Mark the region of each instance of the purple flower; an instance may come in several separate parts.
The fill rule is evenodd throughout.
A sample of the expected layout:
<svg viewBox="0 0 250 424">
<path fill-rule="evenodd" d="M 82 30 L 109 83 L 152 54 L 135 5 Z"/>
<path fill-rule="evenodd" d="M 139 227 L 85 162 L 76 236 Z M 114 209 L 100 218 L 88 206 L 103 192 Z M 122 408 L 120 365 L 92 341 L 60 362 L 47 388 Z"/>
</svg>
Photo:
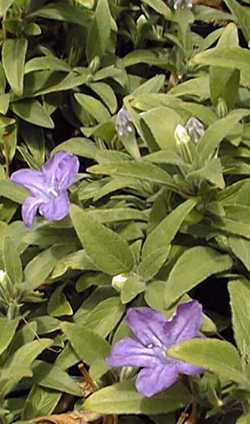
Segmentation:
<svg viewBox="0 0 250 424">
<path fill-rule="evenodd" d="M 128 337 L 121 340 L 114 345 L 110 356 L 107 360 L 110 367 L 121 367 L 126 366 L 143 368 L 139 372 L 136 381 L 136 389 L 145 396 L 150 397 L 168 388 L 176 382 L 179 374 L 194 375 L 199 375 L 203 370 L 187 363 L 173 359 L 167 356 L 167 351 L 170 347 L 182 342 L 198 336 L 198 332 L 202 322 L 202 307 L 196 300 L 191 302 L 179 305 L 176 312 L 170 320 L 166 320 L 164 316 L 159 312 L 146 307 L 134 308 L 129 309 L 126 318 L 126 322 L 133 333 L 135 337 Z"/>
<path fill-rule="evenodd" d="M 15 183 L 23 186 L 30 191 L 31 195 L 27 197 L 22 206 L 22 218 L 27 227 L 31 227 L 35 216 L 39 211 L 39 214 L 45 217 L 48 221 L 59 220 L 63 219 L 68 213 L 70 204 L 68 196 L 67 189 L 72 185 L 79 170 L 79 161 L 77 157 L 67 152 L 60 151 L 54 155 L 51 159 L 47 161 L 39 171 L 35 171 L 30 169 L 22 169 L 15 172 L 11 175 L 11 180 Z"/>
</svg>

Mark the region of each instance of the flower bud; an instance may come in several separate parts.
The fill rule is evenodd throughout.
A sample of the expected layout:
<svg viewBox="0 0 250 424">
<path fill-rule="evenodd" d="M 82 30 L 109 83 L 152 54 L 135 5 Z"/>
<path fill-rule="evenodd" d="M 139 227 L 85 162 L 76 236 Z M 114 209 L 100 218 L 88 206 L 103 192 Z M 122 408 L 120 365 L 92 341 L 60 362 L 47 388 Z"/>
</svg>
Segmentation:
<svg viewBox="0 0 250 424">
<path fill-rule="evenodd" d="M 5 271 L 1 270 L 0 271 L 0 284 L 3 283 L 7 275 L 7 273 Z"/>
<path fill-rule="evenodd" d="M 190 137 L 185 127 L 180 124 L 179 123 L 176 127 L 175 132 L 175 138 L 178 146 L 179 145 L 186 144 L 190 142 Z"/>
<path fill-rule="evenodd" d="M 218 100 L 217 105 L 217 114 L 219 118 L 222 118 L 226 116 L 228 112 L 228 108 L 226 103 L 224 99 L 220 97 Z"/>
<path fill-rule="evenodd" d="M 97 56 L 95 56 L 90 63 L 89 67 L 90 71 L 94 74 L 100 67 L 100 58 Z"/>
<path fill-rule="evenodd" d="M 189 135 L 194 142 L 197 143 L 202 136 L 203 138 L 204 132 L 205 134 L 204 126 L 200 120 L 194 117 L 191 117 L 187 122 L 185 126 L 186 129 Z"/>
<path fill-rule="evenodd" d="M 182 9 L 191 9 L 192 7 L 192 0 L 174 0 L 173 3 L 173 4 L 172 8 L 176 11 Z"/>
<path fill-rule="evenodd" d="M 112 287 L 119 292 L 120 292 L 128 278 L 125 274 L 121 274 L 114 276 L 112 280 Z"/>
<path fill-rule="evenodd" d="M 133 126 L 130 120 L 128 112 L 125 109 L 121 108 L 117 114 L 116 121 L 115 125 L 116 127 L 117 132 L 120 137 L 124 137 L 128 136 L 132 134 L 134 130 Z"/>
</svg>

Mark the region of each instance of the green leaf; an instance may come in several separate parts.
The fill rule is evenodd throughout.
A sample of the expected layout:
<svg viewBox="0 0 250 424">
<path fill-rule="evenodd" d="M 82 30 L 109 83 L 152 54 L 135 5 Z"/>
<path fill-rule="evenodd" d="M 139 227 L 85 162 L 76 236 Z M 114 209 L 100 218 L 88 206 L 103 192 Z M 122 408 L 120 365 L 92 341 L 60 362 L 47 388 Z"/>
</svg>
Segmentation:
<svg viewBox="0 0 250 424">
<path fill-rule="evenodd" d="M 247 42 L 247 44 L 250 40 L 250 13 L 248 7 L 245 7 L 241 5 L 238 1 L 234 0 L 225 0 L 225 3 L 235 17 L 240 27 Z"/>
<path fill-rule="evenodd" d="M 60 1 L 56 3 L 50 3 L 32 13 L 27 16 L 31 18 L 37 17 L 41 17 L 47 19 L 57 20 L 79 25 L 84 27 L 88 27 L 93 13 L 88 10 L 80 7 L 76 7 L 67 2 Z"/>
<path fill-rule="evenodd" d="M 148 5 L 153 9 L 160 14 L 162 14 L 166 19 L 170 19 L 172 14 L 172 13 L 169 7 L 165 4 L 163 0 L 142 0 L 142 2 Z"/>
<path fill-rule="evenodd" d="M 55 331 L 60 329 L 60 327 L 61 321 L 60 321 L 57 319 L 47 315 L 43 315 L 35 318 L 35 319 L 36 320 L 31 322 L 36 325 L 36 333 L 39 335 L 47 334 L 50 333 L 55 332 Z"/>
<path fill-rule="evenodd" d="M 160 107 L 149 110 L 141 115 L 142 120 L 145 122 L 152 134 L 156 143 L 157 143 L 162 150 L 169 149 L 172 151 L 176 151 L 176 147 L 175 130 L 177 125 L 182 123 L 181 116 L 174 110 L 170 108 L 164 107 Z"/>
<path fill-rule="evenodd" d="M 141 279 L 139 275 L 135 274 L 131 274 L 133 275 L 129 275 L 128 279 L 124 282 L 124 284 L 121 289 L 121 300 L 122 304 L 126 304 L 128 303 L 135 298 L 138 294 L 143 292 L 144 291 L 146 287 L 145 282 Z"/>
<path fill-rule="evenodd" d="M 242 109 L 238 109 L 240 110 L 235 110 L 230 113 L 224 118 L 218 120 L 213 124 L 209 126 L 204 135 L 201 139 L 198 145 L 198 151 L 201 157 L 204 161 L 211 155 L 218 146 L 223 139 L 227 137 L 233 130 L 236 124 L 244 117 L 249 115 L 250 113 L 249 111 Z"/>
<path fill-rule="evenodd" d="M 250 282 L 245 279 L 237 279 L 230 282 L 229 285 L 230 301 L 232 312 L 232 320 L 233 324 L 234 336 L 238 347 L 243 357 L 249 355 L 250 337 L 250 319 L 249 315 L 250 305 Z"/>
<path fill-rule="evenodd" d="M 18 349 L 10 358 L 8 358 L 3 368 L 0 373 L 0 379 L 1 383 L 0 388 L 0 392 L 1 396 L 6 396 L 15 386 L 23 377 L 32 375 L 31 370 L 31 366 L 34 360 L 43 350 L 47 348 L 52 344 L 52 340 L 48 339 L 41 339 L 26 344 Z"/>
<path fill-rule="evenodd" d="M 75 154 L 86 158 L 95 159 L 98 152 L 98 150 L 94 143 L 85 138 L 81 137 L 76 137 L 68 140 L 58 145 L 53 151 L 53 153 L 54 153 L 61 150 L 66 151 L 68 151 Z"/>
<path fill-rule="evenodd" d="M 55 266 L 57 262 L 60 258 L 68 253 L 67 250 L 67 247 L 70 252 L 72 248 L 70 244 L 68 246 L 64 245 L 58 245 L 45 250 L 44 250 L 32 259 L 26 266 L 24 272 L 25 278 L 29 284 L 29 287 L 34 289 L 37 288 L 44 283 L 52 271 Z"/>
<path fill-rule="evenodd" d="M 0 355 L 4 352 L 9 345 L 13 338 L 14 337 L 19 320 L 18 319 L 12 320 L 10 320 L 4 317 L 0 317 Z"/>
<path fill-rule="evenodd" d="M 250 424 L 250 413 L 245 415 L 242 415 L 237 419 L 236 424 Z"/>
<path fill-rule="evenodd" d="M 89 62 L 96 56 L 102 58 L 108 47 L 110 42 L 111 32 L 115 25 L 110 11 L 109 4 L 107 0 L 98 0 L 97 5 L 92 23 L 89 28 L 86 51 L 87 57 Z"/>
<path fill-rule="evenodd" d="M 170 244 L 176 235 L 180 227 L 187 216 L 196 205 L 198 200 L 194 199 L 190 199 L 181 204 L 162 220 L 158 226 L 148 235 L 143 246 L 141 263 L 140 263 L 138 271 L 144 278 L 149 279 L 153 277 L 159 270 L 167 258 L 170 250 Z"/>
<path fill-rule="evenodd" d="M 33 367 L 33 378 L 36 384 L 47 388 L 56 390 L 76 396 L 82 396 L 82 392 L 79 385 L 64 371 L 60 368 L 54 365 L 49 364 L 45 362 L 40 361 L 36 361 Z"/>
<path fill-rule="evenodd" d="M 101 99 L 106 105 L 111 113 L 113 114 L 116 112 L 117 108 L 117 102 L 116 97 L 113 90 L 108 84 L 101 82 L 97 82 L 89 84 L 89 86 Z"/>
<path fill-rule="evenodd" d="M 29 194 L 29 191 L 25 189 L 25 188 L 14 183 L 8 180 L 2 179 L 0 181 L 0 196 L 6 197 L 7 198 L 17 203 L 23 203 L 26 198 Z"/>
<path fill-rule="evenodd" d="M 250 69 L 250 50 L 238 47 L 217 48 L 218 47 L 207 50 L 206 52 L 199 53 L 191 59 L 193 64 L 209 65 L 230 68 L 238 69 L 249 73 Z"/>
<path fill-rule="evenodd" d="M 107 299 L 101 300 L 89 313 L 86 317 L 75 318 L 76 322 L 79 323 L 89 329 L 94 331 L 98 334 L 103 337 L 107 337 L 115 327 L 121 319 L 124 312 L 124 307 L 121 303 L 119 297 L 110 297 Z"/>
<path fill-rule="evenodd" d="M 151 182 L 166 185 L 170 187 L 175 187 L 173 180 L 171 178 L 166 171 L 164 171 L 159 167 L 156 166 L 149 163 L 142 162 L 123 161 L 125 162 L 116 162 L 112 164 L 107 164 L 95 165 L 88 169 L 91 173 L 112 175 L 133 177 L 142 179 Z"/>
<path fill-rule="evenodd" d="M 240 77 L 240 71 L 236 69 L 230 69 L 219 67 L 210 67 L 210 83 L 211 99 L 216 108 L 219 99 L 223 99 L 230 110 L 234 105 L 238 97 L 238 93 Z M 237 47 L 239 43 L 238 36 L 238 30 L 235 24 L 231 23 L 226 26 L 223 32 L 218 43 L 218 48 L 229 47 Z"/>
<path fill-rule="evenodd" d="M 89 114 L 99 123 L 100 123 L 104 122 L 110 118 L 110 114 L 107 108 L 98 100 L 91 96 L 84 94 L 78 93 L 74 95 L 77 101 L 85 111 Z"/>
<path fill-rule="evenodd" d="M 8 39 L 3 42 L 2 53 L 2 62 L 6 77 L 13 91 L 17 96 L 21 96 L 23 93 L 23 86 L 24 70 L 25 58 L 28 45 L 28 41 L 23 38 L 18 39 Z"/>
<path fill-rule="evenodd" d="M 32 72 L 43 70 L 59 71 L 68 72 L 71 70 L 70 66 L 64 61 L 52 55 L 46 55 L 48 56 L 36 57 L 35 57 L 26 62 L 25 67 L 25 74 Z"/>
<path fill-rule="evenodd" d="M 203 246 L 196 246 L 190 248 L 183 253 L 176 262 L 171 271 L 165 288 L 165 303 L 169 306 L 180 298 L 184 294 L 186 293 L 201 282 L 213 274 L 219 273 L 229 269 L 232 265 L 232 261 L 229 255 L 223 255 L 211 248 Z"/>
<path fill-rule="evenodd" d="M 72 253 L 68 255 L 63 257 L 59 260 L 58 261 L 50 275 L 50 279 L 56 279 L 64 274 L 68 271 L 73 270 L 96 270 L 96 267 L 90 259 L 84 250 L 80 250 Z"/>
<path fill-rule="evenodd" d="M 9 8 L 14 2 L 14 0 L 1 0 L 0 7 L 0 16 L 3 17 Z"/>
<path fill-rule="evenodd" d="M 242 237 L 235 237 L 231 236 L 228 238 L 229 244 L 235 256 L 239 258 L 247 269 L 249 272 L 250 270 L 250 240 L 246 239 Z"/>
<path fill-rule="evenodd" d="M 134 382 L 128 381 L 124 381 L 124 382 L 112 385 L 97 391 L 89 397 L 84 403 L 84 409 L 90 411 L 102 414 L 158 414 L 167 413 L 183 407 L 190 401 L 190 394 L 184 386 L 180 384 L 176 385 L 163 394 L 155 396 L 152 400 L 144 397 L 135 390 Z"/>
<path fill-rule="evenodd" d="M 44 108 L 39 101 L 32 99 L 25 99 L 11 104 L 12 106 L 13 112 L 24 120 L 33 124 L 46 128 L 50 128 L 51 129 L 55 127 L 53 121 L 47 113 Z"/>
<path fill-rule="evenodd" d="M 64 322 L 61 327 L 64 333 L 69 340 L 73 348 L 81 360 L 89 365 L 98 359 L 105 359 L 108 355 L 110 351 L 110 345 L 100 336 L 93 331 L 86 328 L 81 325 L 68 323 Z"/>
<path fill-rule="evenodd" d="M 22 420 L 34 419 L 35 417 L 42 416 L 50 415 L 54 410 L 61 396 L 62 395 L 60 391 L 53 391 L 37 385 L 33 385 L 26 399 L 24 404 L 24 408 L 22 414 Z"/>
<path fill-rule="evenodd" d="M 12 284 L 17 285 L 21 283 L 23 279 L 22 263 L 19 255 L 17 251 L 16 246 L 10 237 L 5 237 L 3 247 L 3 259 L 5 267 L 5 269 L 12 283 Z"/>
<path fill-rule="evenodd" d="M 210 94 L 209 79 L 208 75 L 190 79 L 182 83 L 177 85 L 170 90 L 170 95 L 175 96 L 194 96 L 198 97 L 202 100 L 206 100 L 206 99 L 210 98 Z M 169 106 L 171 107 L 171 103 Z"/>
<path fill-rule="evenodd" d="M 213 339 L 194 339 L 172 347 L 168 351 L 168 355 L 175 358 L 203 368 L 204 367 L 218 375 L 220 377 L 249 387 L 248 379 L 246 378 L 241 369 L 241 363 L 239 354 L 235 347 L 229 343 L 224 341 Z"/>
<path fill-rule="evenodd" d="M 73 311 L 71 306 L 64 293 L 63 294 L 64 285 L 60 285 L 62 286 L 57 287 L 51 295 L 48 302 L 48 308 L 47 306 L 48 314 L 54 317 L 58 317 L 66 315 L 73 315 Z"/>
<path fill-rule="evenodd" d="M 118 234 L 94 220 L 83 210 L 76 206 L 71 206 L 70 215 L 77 234 L 81 242 L 87 253 L 97 267 L 102 271 L 110 275 L 114 275 L 130 271 L 133 266 L 133 257 L 128 245 L 125 240 L 121 238 Z"/>
</svg>

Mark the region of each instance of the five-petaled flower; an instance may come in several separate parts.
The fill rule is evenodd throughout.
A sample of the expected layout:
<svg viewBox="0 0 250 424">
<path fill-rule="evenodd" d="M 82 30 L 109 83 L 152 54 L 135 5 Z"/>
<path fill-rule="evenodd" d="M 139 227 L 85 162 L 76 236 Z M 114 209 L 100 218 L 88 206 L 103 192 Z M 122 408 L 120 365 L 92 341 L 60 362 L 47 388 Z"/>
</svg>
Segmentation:
<svg viewBox="0 0 250 424">
<path fill-rule="evenodd" d="M 13 182 L 26 188 L 30 191 L 31 195 L 27 197 L 22 206 L 22 218 L 27 227 L 31 227 L 35 216 L 38 212 L 49 221 L 60 220 L 67 216 L 70 204 L 67 189 L 72 185 L 79 170 L 79 161 L 77 157 L 68 152 L 60 151 L 44 164 L 41 170 L 21 169 L 15 172 L 11 175 L 11 179 Z"/>
<path fill-rule="evenodd" d="M 190 364 L 170 358 L 167 354 L 167 350 L 171 347 L 179 343 L 199 336 L 199 330 L 202 323 L 202 306 L 196 301 L 189 301 L 191 302 L 179 305 L 176 312 L 170 320 L 166 320 L 164 316 L 159 312 L 147 307 L 132 308 L 127 311 L 126 322 L 135 336 L 125 338 L 114 344 L 110 357 L 106 360 L 111 367 L 120 367 L 129 366 L 141 368 L 136 380 L 136 389 L 145 396 L 150 397 L 168 388 L 177 381 L 179 374 L 194 375 L 200 374 L 203 370 Z"/>
</svg>

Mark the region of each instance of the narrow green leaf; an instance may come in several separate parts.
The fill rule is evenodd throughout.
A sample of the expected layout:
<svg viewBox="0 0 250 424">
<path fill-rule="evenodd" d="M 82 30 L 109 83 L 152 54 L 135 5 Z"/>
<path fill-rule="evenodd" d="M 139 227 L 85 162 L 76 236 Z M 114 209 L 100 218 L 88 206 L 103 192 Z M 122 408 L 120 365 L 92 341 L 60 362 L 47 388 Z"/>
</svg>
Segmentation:
<svg viewBox="0 0 250 424">
<path fill-rule="evenodd" d="M 110 346 L 108 342 L 100 336 L 93 331 L 88 329 L 81 325 L 68 323 L 64 322 L 61 327 L 63 331 L 70 342 L 73 348 L 81 360 L 85 362 L 90 366 L 96 359 L 105 359 L 108 355 L 110 351 Z"/>
<path fill-rule="evenodd" d="M 1 371 L 1 379 L 2 383 L 0 387 L 0 392 L 1 396 L 6 396 L 15 386 L 23 377 L 32 375 L 31 366 L 34 360 L 41 352 L 52 344 L 52 340 L 48 339 L 41 339 L 28 343 L 21 347 L 9 358 L 7 360 L 4 367 Z"/>
<path fill-rule="evenodd" d="M 235 17 L 236 18 L 236 22 L 239 24 L 247 43 L 250 41 L 250 15 L 249 8 L 247 7 L 242 6 L 238 1 L 234 0 L 225 0 L 225 3 Z"/>
<path fill-rule="evenodd" d="M 25 58 L 28 45 L 28 41 L 23 38 L 18 39 L 8 39 L 3 42 L 2 53 L 2 61 L 6 77 L 13 91 L 17 96 L 21 96 L 23 93 L 23 86 L 24 70 Z"/>
<path fill-rule="evenodd" d="M 89 313 L 86 318 L 79 317 L 79 319 L 75 318 L 77 323 L 85 326 L 89 329 L 94 331 L 98 334 L 103 337 L 107 337 L 115 327 L 121 319 L 124 313 L 124 307 L 121 303 L 119 297 L 114 297 L 114 296 L 100 301 Z"/>
<path fill-rule="evenodd" d="M 54 128 L 54 124 L 53 121 L 42 106 L 39 101 L 32 99 L 27 99 L 12 103 L 12 108 L 15 114 L 20 117 L 24 120 L 33 124 L 46 128 Z"/>
<path fill-rule="evenodd" d="M 94 143 L 85 138 L 81 137 L 74 137 L 58 145 L 53 151 L 53 153 L 54 153 L 61 150 L 68 151 L 75 154 L 86 158 L 95 159 L 98 152 L 98 150 Z"/>
<path fill-rule="evenodd" d="M 89 87 L 99 96 L 109 109 L 110 113 L 114 114 L 116 112 L 117 108 L 117 102 L 116 97 L 112 88 L 108 84 L 101 82 L 97 82 L 89 84 Z"/>
<path fill-rule="evenodd" d="M 11 238 L 7 237 L 5 237 L 3 245 L 3 258 L 5 269 L 13 285 L 14 284 L 19 284 L 22 282 L 23 278 L 23 272 L 22 263 L 19 255 L 17 251 L 15 243 L 13 242 Z"/>
<path fill-rule="evenodd" d="M 224 118 L 218 120 L 213 124 L 209 126 L 204 135 L 200 141 L 198 145 L 198 151 L 202 159 L 205 160 L 212 154 L 222 140 L 228 136 L 232 131 L 237 123 L 244 117 L 250 114 L 249 110 L 239 109 L 240 110 L 235 110 L 230 113 Z"/>
<path fill-rule="evenodd" d="M 142 0 L 143 2 L 144 3 L 148 5 L 157 12 L 163 15 L 166 19 L 170 19 L 172 14 L 172 13 L 169 7 L 165 4 L 163 0 Z"/>
<path fill-rule="evenodd" d="M 9 345 L 13 338 L 19 321 L 18 319 L 14 320 L 8 320 L 8 319 L 4 317 L 0 317 L 0 355 L 2 354 Z"/>
<path fill-rule="evenodd" d="M 170 348 L 168 351 L 168 355 L 175 358 L 203 368 L 205 365 L 205 368 L 213 372 L 224 379 L 230 380 L 249 387 L 248 379 L 246 378 L 241 369 L 241 363 L 239 354 L 235 347 L 231 344 L 224 341 L 213 339 L 193 339 Z"/>
<path fill-rule="evenodd" d="M 176 208 L 165 218 L 159 224 L 147 237 L 142 249 L 142 260 L 139 266 L 138 272 L 145 278 L 152 278 L 159 270 L 167 258 L 170 250 L 170 244 L 176 235 L 180 227 L 187 216 L 196 205 L 198 201 L 195 199 L 189 199 Z"/>
<path fill-rule="evenodd" d="M 239 258 L 247 269 L 249 272 L 250 270 L 250 240 L 242 237 L 235 237 L 231 236 L 228 238 L 229 244 L 235 256 Z"/>
<path fill-rule="evenodd" d="M 47 306 L 48 314 L 54 317 L 58 317 L 66 315 L 73 315 L 73 311 L 71 306 L 64 293 L 63 292 L 64 285 L 60 285 L 62 286 L 57 287 L 51 295 L 48 301 L 48 308 Z"/>
<path fill-rule="evenodd" d="M 37 385 L 33 385 L 25 401 L 24 408 L 22 414 L 22 419 L 24 420 L 33 419 L 39 416 L 44 416 L 52 414 L 61 396 L 62 395 L 60 391 L 53 391 Z"/>
<path fill-rule="evenodd" d="M 215 250 L 204 246 L 195 246 L 185 251 L 176 262 L 171 271 L 165 288 L 165 301 L 167 306 L 169 306 L 175 302 L 183 295 L 211 275 L 222 272 L 229 269 L 232 265 L 232 261 L 229 255 L 223 255 Z"/>
<path fill-rule="evenodd" d="M 225 48 L 213 48 L 206 51 L 198 54 L 192 58 L 192 64 L 198 64 L 218 66 L 229 68 L 233 68 L 241 70 L 249 73 L 250 69 L 250 52 L 248 49 L 237 47 L 229 47 Z"/>
<path fill-rule="evenodd" d="M 70 4 L 64 1 L 54 3 L 50 3 L 30 14 L 28 16 L 32 18 L 37 17 L 41 17 L 47 19 L 57 20 L 79 25 L 84 27 L 88 27 L 90 20 L 92 16 L 92 12 L 85 8 L 83 9 Z"/>
<path fill-rule="evenodd" d="M 102 57 L 106 51 L 110 42 L 111 31 L 115 24 L 110 11 L 109 4 L 107 0 L 98 0 L 96 9 L 94 17 L 90 26 L 87 39 L 87 45 L 86 52 L 89 63 L 95 56 Z"/>
<path fill-rule="evenodd" d="M 176 187 L 173 181 L 166 171 L 163 171 L 159 166 L 153 165 L 149 163 L 142 162 L 123 161 L 125 162 L 116 162 L 112 164 L 107 164 L 95 165 L 88 169 L 91 173 L 102 174 L 122 176 L 126 176 L 143 179 L 151 182 L 166 185 L 170 187 Z"/>
<path fill-rule="evenodd" d="M 77 234 L 81 242 L 87 253 L 97 267 L 102 271 L 108 274 L 113 275 L 119 274 L 125 272 L 129 272 L 133 266 L 133 257 L 128 245 L 125 240 L 121 238 L 118 234 L 94 220 L 83 210 L 76 206 L 71 206 L 70 215 Z"/>
<path fill-rule="evenodd" d="M 145 122 L 153 136 L 155 141 L 159 146 L 163 150 L 169 149 L 172 151 L 176 151 L 176 147 L 175 130 L 177 125 L 182 123 L 182 119 L 180 115 L 174 110 L 170 108 L 164 107 L 158 107 L 150 110 L 141 114 L 141 119 Z"/>
<path fill-rule="evenodd" d="M 79 385 L 64 371 L 60 368 L 54 365 L 52 365 L 42 361 L 36 361 L 33 367 L 33 378 L 35 383 L 43 387 L 56 390 L 70 394 L 76 396 L 81 396 L 82 392 Z"/>
<path fill-rule="evenodd" d="M 128 381 L 124 381 L 124 382 L 112 385 L 97 391 L 84 402 L 84 409 L 87 410 L 102 414 L 161 414 L 170 412 L 185 406 L 190 400 L 190 394 L 184 386 L 179 383 L 164 393 L 156 396 L 152 399 L 145 398 L 137 392 L 134 386 L 134 382 Z"/>
<path fill-rule="evenodd" d="M 14 0 L 1 0 L 0 5 L 0 16 L 3 17 L 9 8 L 14 2 Z"/>
<path fill-rule="evenodd" d="M 76 95 L 75 93 L 75 98 L 82 108 L 89 114 L 99 123 L 100 123 L 104 122 L 110 118 L 110 114 L 108 110 L 103 104 L 103 103 L 93 97 L 89 95 L 78 93 Z"/>
<path fill-rule="evenodd" d="M 232 312 L 232 318 L 234 334 L 235 339 L 238 347 L 244 359 L 244 355 L 249 355 L 250 339 L 250 319 L 249 315 L 250 305 L 250 282 L 245 279 L 237 279 L 230 282 L 229 285 L 230 301 Z"/>
</svg>

